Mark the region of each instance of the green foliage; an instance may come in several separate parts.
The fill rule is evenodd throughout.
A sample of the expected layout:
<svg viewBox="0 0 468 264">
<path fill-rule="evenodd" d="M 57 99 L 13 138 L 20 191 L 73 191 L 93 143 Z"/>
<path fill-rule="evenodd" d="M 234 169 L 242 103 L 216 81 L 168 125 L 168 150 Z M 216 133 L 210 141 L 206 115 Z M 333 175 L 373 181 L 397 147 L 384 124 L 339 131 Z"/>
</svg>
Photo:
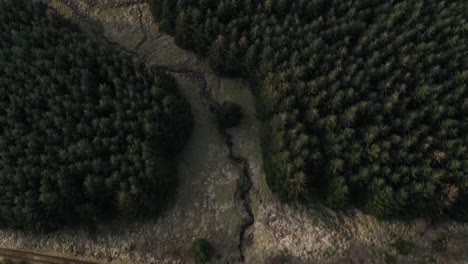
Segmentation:
<svg viewBox="0 0 468 264">
<path fill-rule="evenodd" d="M 236 126 L 239 124 L 243 117 L 243 112 L 241 106 L 238 104 L 230 102 L 224 102 L 217 107 L 216 112 L 217 120 L 220 128 L 223 129 L 231 128 Z"/>
<path fill-rule="evenodd" d="M 196 239 L 192 244 L 192 250 L 197 258 L 197 262 L 203 264 L 209 261 L 211 257 L 212 252 L 212 248 L 209 242 L 205 239 Z"/>
<path fill-rule="evenodd" d="M 206 55 L 214 70 L 221 73 L 249 76 L 259 88 L 255 90 L 258 99 L 257 112 L 265 124 L 263 146 L 268 182 L 273 191 L 282 197 L 295 198 L 312 195 L 321 197 L 333 209 L 356 204 L 371 214 L 381 217 L 402 216 L 424 216 L 437 217 L 448 214 L 461 218 L 467 215 L 468 189 L 467 169 L 468 165 L 468 121 L 468 87 L 466 29 L 467 18 L 463 1 L 450 2 L 411 0 L 372 1 L 364 0 L 351 1 L 327 0 L 301 1 L 253 1 L 249 0 L 231 1 L 197 0 L 183 2 L 183 8 L 173 9 L 172 16 L 157 16 L 161 22 L 168 18 L 174 26 L 177 44 Z M 173 0 L 159 0 L 160 4 L 169 6 Z"/>
<path fill-rule="evenodd" d="M 443 237 L 432 241 L 431 247 L 432 245 L 432 250 L 435 252 L 445 252 L 447 249 L 448 239 L 447 237 Z"/>
<path fill-rule="evenodd" d="M 152 13 L 155 18 L 160 21 L 159 26 L 160 30 L 171 34 L 174 33 L 174 30 L 176 15 L 177 0 L 148 0 L 150 7 Z"/>
<path fill-rule="evenodd" d="M 151 12 L 154 17 L 160 19 L 161 14 L 162 14 L 163 9 L 162 2 L 164 1 L 158 0 L 149 0 L 148 3 L 150 7 Z"/>
<path fill-rule="evenodd" d="M 150 76 L 145 68 L 106 44 L 93 41 L 75 26 L 42 3 L 24 0 L 12 1 L 0 0 L 0 100 L 0 225 L 21 228 L 48 229 L 71 223 L 93 223 L 100 217 L 119 212 L 125 215 L 138 216 L 158 213 L 163 203 L 175 187 L 176 179 L 174 156 L 182 146 L 191 129 L 191 117 L 189 105 L 177 94 L 175 81 L 164 75 Z"/>
<path fill-rule="evenodd" d="M 339 208 L 349 204 L 349 193 L 348 188 L 343 178 L 339 177 L 335 177 L 327 183 L 329 184 L 327 187 L 326 193 L 331 194 L 326 197 L 325 203 L 329 206 L 333 208 Z"/>
<path fill-rule="evenodd" d="M 384 259 L 385 264 L 393 264 L 397 263 L 396 257 L 390 254 L 386 253 L 385 252 Z"/>
<path fill-rule="evenodd" d="M 399 254 L 403 255 L 407 255 L 410 254 L 414 247 L 414 243 L 410 241 L 399 238 L 396 242 L 394 242 L 393 246 Z"/>
</svg>

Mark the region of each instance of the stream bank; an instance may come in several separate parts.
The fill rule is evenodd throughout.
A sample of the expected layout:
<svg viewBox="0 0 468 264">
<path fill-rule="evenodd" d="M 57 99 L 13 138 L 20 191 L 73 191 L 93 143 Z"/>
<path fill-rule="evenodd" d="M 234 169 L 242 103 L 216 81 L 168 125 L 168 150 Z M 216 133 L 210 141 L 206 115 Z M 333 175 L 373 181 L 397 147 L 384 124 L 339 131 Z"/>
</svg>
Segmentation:
<svg viewBox="0 0 468 264">
<path fill-rule="evenodd" d="M 104 18 L 97 18 L 87 15 L 89 10 L 80 9 L 81 4 L 67 0 L 55 1 L 64 4 L 74 13 L 74 17 L 87 26 L 92 34 L 98 32 L 107 42 L 133 56 L 137 57 L 148 65 L 151 71 L 161 71 L 174 77 L 178 83 L 182 94 L 192 106 L 195 122 L 195 130 L 189 143 L 181 155 L 181 163 L 180 170 L 181 186 L 178 192 L 175 205 L 170 211 L 186 213 L 195 209 L 192 205 L 186 205 L 187 200 L 194 201 L 198 200 L 202 203 L 207 203 L 206 195 L 211 196 L 207 199 L 218 205 L 229 200 L 231 207 L 225 203 L 214 210 L 219 211 L 229 211 L 227 223 L 218 223 L 229 236 L 216 236 L 216 230 L 210 230 L 201 236 L 208 238 L 217 248 L 222 248 L 216 256 L 219 261 L 226 261 L 230 263 L 245 262 L 243 251 L 246 230 L 254 223 L 254 215 L 250 205 L 250 192 L 252 183 L 247 159 L 238 155 L 234 154 L 232 137 L 228 131 L 218 132 L 214 115 L 220 95 L 214 95 L 226 79 L 215 76 L 205 61 L 188 52 L 177 48 L 176 52 L 167 51 L 174 47 L 163 44 L 161 48 L 167 50 L 152 53 L 148 48 L 158 49 L 158 43 L 167 36 L 160 34 L 153 28 L 144 28 L 149 25 L 144 22 L 141 3 L 135 1 L 132 12 L 132 5 L 124 5 L 133 16 L 132 21 L 138 25 L 140 34 L 136 35 L 134 39 L 119 39 L 124 34 L 114 34 L 115 28 L 108 28 L 109 24 L 96 22 Z M 223 178 L 223 174 L 234 175 L 235 181 L 230 181 L 224 191 L 219 185 L 208 186 L 197 195 L 185 190 L 187 185 L 199 185 L 199 182 L 189 182 L 188 169 L 204 177 L 209 173 L 214 175 L 220 165 L 225 166 L 229 163 L 229 168 L 224 168 L 216 175 L 219 180 Z M 186 166 L 193 152 L 206 153 L 199 144 L 203 142 L 221 149 L 217 156 L 230 161 L 228 162 L 218 160 L 214 161 L 209 157 L 203 161 L 197 159 L 198 165 Z M 173 56 L 163 59 L 156 57 L 160 54 L 172 54 Z M 202 219 L 210 216 L 210 212 L 202 211 Z M 207 227 L 214 226 L 211 219 L 206 219 Z M 238 89 L 245 83 L 233 85 L 232 89 Z M 212 137 L 211 142 L 206 142 L 206 133 Z M 229 79 L 229 82 L 241 82 L 241 80 Z M 233 247 L 234 245 L 237 251 L 225 250 Z M 100 10 L 101 14 L 108 15 L 107 11 Z M 132 23 L 123 28 L 136 26 Z M 212 192 L 224 194 L 222 195 L 211 194 Z M 202 104 L 206 109 L 200 109 Z M 131 32 L 138 32 L 133 28 Z M 195 97 L 195 90 L 199 95 Z M 219 220 L 215 215 L 215 222 Z M 225 242 L 221 240 L 227 240 L 229 245 Z M 198 167 L 204 167 L 201 171 Z M 199 133 L 200 129 L 205 132 Z"/>
</svg>

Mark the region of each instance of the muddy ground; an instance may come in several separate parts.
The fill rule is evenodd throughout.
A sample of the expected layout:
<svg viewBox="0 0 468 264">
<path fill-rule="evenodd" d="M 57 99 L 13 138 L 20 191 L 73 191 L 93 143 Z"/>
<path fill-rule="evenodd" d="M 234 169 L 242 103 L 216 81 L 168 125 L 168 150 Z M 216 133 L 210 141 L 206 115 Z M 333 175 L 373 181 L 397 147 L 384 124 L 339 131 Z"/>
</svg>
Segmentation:
<svg viewBox="0 0 468 264">
<path fill-rule="evenodd" d="M 180 156 L 179 171 L 180 185 L 170 208 L 159 218 L 127 223 L 119 221 L 102 224 L 94 235 L 80 229 L 63 229 L 47 235 L 43 235 L 0 229 L 0 246 L 30 249 L 38 251 L 94 258 L 100 262 L 125 263 L 195 263 L 190 249 L 192 241 L 197 238 L 207 238 L 213 245 L 216 253 L 211 263 L 435 263 L 468 263 L 468 225 L 449 222 L 428 224 L 427 228 L 415 227 L 414 222 L 379 221 L 356 210 L 351 210 L 345 214 L 331 211 L 319 205 L 305 206 L 297 204 L 282 204 L 271 192 L 266 185 L 259 139 L 260 124 L 255 115 L 254 99 L 245 80 L 217 77 L 203 59 L 176 46 L 172 38 L 158 31 L 158 25 L 154 23 L 147 4 L 141 0 L 48 0 L 59 12 L 77 21 L 91 34 L 127 51 L 131 55 L 152 67 L 163 68 L 177 79 L 182 95 L 190 102 L 194 116 L 195 127 L 190 139 Z M 214 101 L 220 102 L 226 100 L 237 102 L 243 106 L 246 116 L 239 127 L 230 130 L 225 134 L 219 133 L 210 106 Z M 393 245 L 400 238 L 414 243 L 414 248 L 408 256 L 400 255 Z M 251 182 L 250 188 L 246 188 L 246 180 Z"/>
</svg>

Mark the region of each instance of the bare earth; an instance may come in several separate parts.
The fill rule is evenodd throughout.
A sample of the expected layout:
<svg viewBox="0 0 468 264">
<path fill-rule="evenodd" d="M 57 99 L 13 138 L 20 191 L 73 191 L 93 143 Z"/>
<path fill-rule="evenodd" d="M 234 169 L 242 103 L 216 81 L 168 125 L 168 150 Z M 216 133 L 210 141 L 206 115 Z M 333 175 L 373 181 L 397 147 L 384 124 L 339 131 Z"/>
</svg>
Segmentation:
<svg viewBox="0 0 468 264">
<path fill-rule="evenodd" d="M 190 251 L 192 241 L 197 238 L 206 238 L 214 245 L 216 254 L 211 263 L 240 263 L 242 253 L 245 263 L 339 263 L 384 263 L 385 254 L 395 257 L 396 263 L 468 263 L 468 225 L 450 222 L 433 224 L 425 228 L 415 228 L 415 224 L 396 221 L 379 221 L 354 209 L 346 214 L 333 212 L 319 205 L 307 208 L 297 204 L 282 204 L 271 192 L 266 185 L 259 139 L 260 122 L 255 118 L 254 99 L 247 86 L 242 80 L 222 78 L 215 75 L 204 60 L 189 52 L 178 48 L 171 37 L 160 33 L 150 14 L 148 5 L 141 0 L 46 0 L 61 13 L 78 21 L 92 34 L 102 37 L 128 51 L 150 66 L 163 67 L 177 79 L 182 94 L 191 103 L 195 124 L 194 131 L 187 145 L 180 155 L 179 173 L 180 185 L 170 208 L 159 218 L 129 223 L 119 222 L 102 224 L 94 235 L 79 229 L 63 229 L 47 235 L 43 235 L 0 229 L 0 247 L 26 249 L 95 259 L 100 262 L 125 263 L 195 263 L 194 257 Z M 241 165 L 232 159 L 225 137 L 218 132 L 214 118 L 210 111 L 203 91 L 209 91 L 211 99 L 218 101 L 228 100 L 241 103 L 247 115 L 239 127 L 228 131 L 232 139 L 232 155 L 246 159 L 247 174 Z M 410 256 L 400 256 L 392 245 L 399 238 L 412 241 L 415 246 Z M 248 206 L 252 208 L 253 218 L 249 218 L 241 196 L 241 184 L 244 177 L 249 177 L 253 186 L 248 192 Z M 433 242 L 446 237 L 447 250 L 437 250 Z M 245 227 L 249 228 L 241 237 L 241 230 Z M 252 219 L 253 225 L 245 225 Z"/>
</svg>

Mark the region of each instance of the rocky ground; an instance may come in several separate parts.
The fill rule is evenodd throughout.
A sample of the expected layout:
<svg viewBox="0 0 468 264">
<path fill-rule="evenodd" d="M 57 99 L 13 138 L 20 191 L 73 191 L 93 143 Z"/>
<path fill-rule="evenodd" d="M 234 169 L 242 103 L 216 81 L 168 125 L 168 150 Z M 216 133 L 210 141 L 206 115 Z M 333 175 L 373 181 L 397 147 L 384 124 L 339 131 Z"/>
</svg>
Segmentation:
<svg viewBox="0 0 468 264">
<path fill-rule="evenodd" d="M 129 223 L 118 222 L 102 224 L 94 235 L 79 229 L 66 229 L 45 235 L 41 235 L 0 229 L 0 246 L 30 249 L 39 251 L 90 257 L 102 262 L 123 263 L 194 263 L 194 257 L 190 251 L 191 243 L 195 238 L 206 237 L 215 247 L 214 263 L 288 263 L 468 263 L 468 226 L 451 222 L 429 224 L 428 220 L 418 219 L 410 223 L 395 221 L 378 221 L 355 210 L 345 213 L 336 213 L 318 205 L 306 207 L 298 204 L 283 204 L 271 193 L 266 184 L 262 163 L 259 135 L 260 124 L 255 115 L 254 99 L 246 83 L 238 79 L 222 78 L 215 75 L 204 60 L 187 51 L 178 48 L 171 37 L 160 33 L 150 14 L 147 4 L 141 0 L 46 0 L 61 13 L 77 21 L 92 34 L 105 39 L 151 66 L 164 69 L 176 78 L 183 94 L 191 104 L 195 122 L 194 132 L 180 156 L 179 174 L 180 186 L 169 209 L 159 218 Z M 210 107 L 211 102 L 225 100 L 237 102 L 243 106 L 246 116 L 239 127 L 227 131 L 227 135 L 219 134 Z M 414 245 L 408 255 L 402 255 L 394 244 L 400 240 L 410 241 Z M 247 179 L 251 182 L 251 188 L 243 188 Z"/>
</svg>

